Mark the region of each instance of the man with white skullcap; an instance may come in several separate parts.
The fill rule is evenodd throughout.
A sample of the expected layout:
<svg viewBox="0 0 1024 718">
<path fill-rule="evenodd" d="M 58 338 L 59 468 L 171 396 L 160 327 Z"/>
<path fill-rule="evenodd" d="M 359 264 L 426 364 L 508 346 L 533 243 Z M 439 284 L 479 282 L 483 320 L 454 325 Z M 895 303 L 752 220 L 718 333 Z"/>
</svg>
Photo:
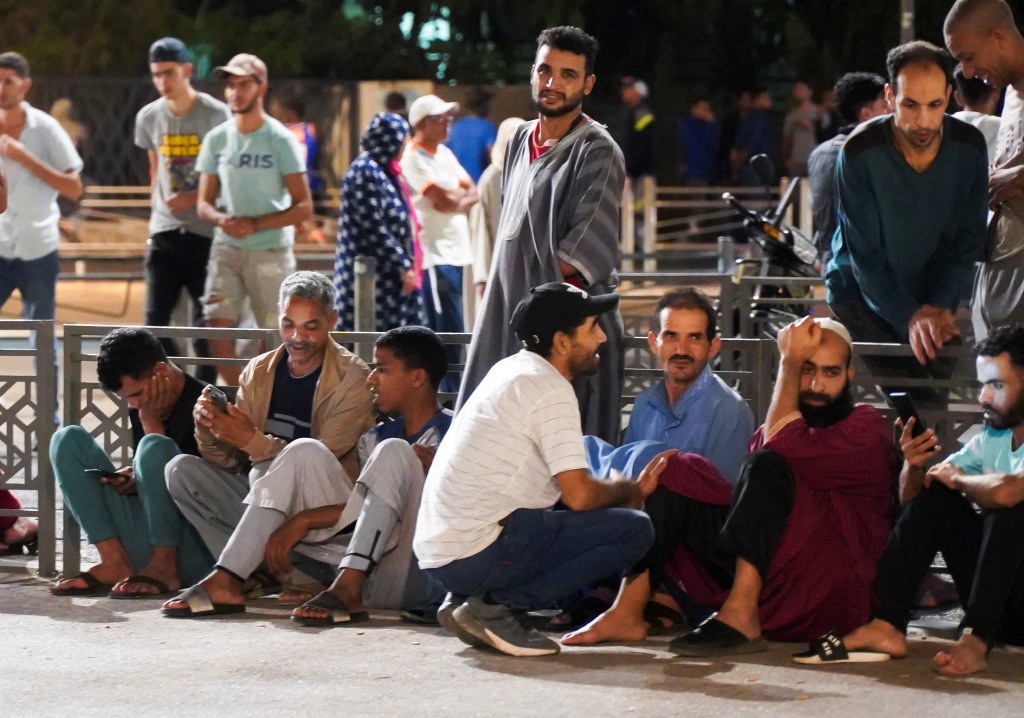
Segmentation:
<svg viewBox="0 0 1024 718">
<path fill-rule="evenodd" d="M 850 333 L 837 320 L 806 317 L 784 328 L 779 335 L 780 367 L 765 423 L 753 437 L 735 489 L 715 474 L 700 470 L 699 457 L 682 453 L 670 459 L 643 508 L 654 524 L 655 543 L 640 565 L 627 573 L 614 606 L 584 628 L 564 638 L 563 643 L 576 644 L 643 639 L 650 629 L 644 623 L 645 582 L 679 596 L 693 621 L 695 610 L 684 603 L 719 607 L 696 630 L 671 642 L 670 650 L 684 656 L 707 657 L 764 651 L 766 638 L 790 641 L 819 634 L 836 625 L 854 626 L 870 613 L 875 564 L 888 538 L 892 495 L 899 466 L 889 424 L 876 408 L 853 404 L 849 388 L 853 375 Z"/>
</svg>

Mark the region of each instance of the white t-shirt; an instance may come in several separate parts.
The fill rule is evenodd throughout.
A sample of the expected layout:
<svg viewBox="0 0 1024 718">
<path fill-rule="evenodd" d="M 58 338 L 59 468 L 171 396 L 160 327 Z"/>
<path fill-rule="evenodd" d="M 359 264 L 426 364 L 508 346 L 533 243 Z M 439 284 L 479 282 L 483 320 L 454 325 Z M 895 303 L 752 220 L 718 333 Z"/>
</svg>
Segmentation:
<svg viewBox="0 0 1024 718">
<path fill-rule="evenodd" d="M 412 202 L 421 223 L 420 239 L 424 255 L 424 268 L 440 265 L 463 266 L 472 264 L 473 256 L 470 242 L 468 219 L 466 213 L 447 213 L 436 210 L 424 193 L 432 184 L 448 191 L 471 184 L 471 179 L 449 148 L 442 144 L 433 152 L 419 143 L 413 143 L 405 151 L 400 162 L 403 174 L 412 196 Z"/>
<path fill-rule="evenodd" d="M 413 546 L 421 568 L 436 568 L 475 554 L 492 544 L 502 529 L 497 523 L 518 508 L 549 508 L 561 497 L 555 474 L 587 467 L 577 399 L 570 383 L 542 356 L 524 350 L 495 364 L 455 418 L 435 456 L 424 487 Z"/>
</svg>

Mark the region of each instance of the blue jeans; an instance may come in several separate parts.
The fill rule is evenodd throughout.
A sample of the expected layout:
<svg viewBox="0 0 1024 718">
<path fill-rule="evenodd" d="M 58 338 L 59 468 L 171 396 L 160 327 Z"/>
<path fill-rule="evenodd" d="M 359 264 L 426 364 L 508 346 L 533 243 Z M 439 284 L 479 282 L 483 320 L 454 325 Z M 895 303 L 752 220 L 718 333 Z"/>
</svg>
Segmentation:
<svg viewBox="0 0 1024 718">
<path fill-rule="evenodd" d="M 449 265 L 437 265 L 431 269 L 424 271 L 421 292 L 425 311 L 426 325 L 436 332 L 464 332 L 464 324 L 462 302 L 463 280 L 464 267 Z M 461 363 L 462 346 L 451 346 L 447 349 L 449 365 Z M 451 379 L 448 375 L 441 384 L 440 391 L 459 392 L 459 383 Z M 434 302 L 432 278 L 436 275 L 437 285 L 436 289 L 440 305 L 440 312 Z"/>
<path fill-rule="evenodd" d="M 56 251 L 34 260 L 8 259 L 0 258 L 0 308 L 6 303 L 15 289 L 19 291 L 23 304 L 22 318 L 34 320 L 51 320 L 55 318 L 55 290 L 59 267 L 58 251 Z M 55 354 L 55 377 L 58 377 L 59 354 L 55 332 L 54 342 Z M 36 340 L 34 331 L 31 339 L 33 348 Z M 59 416 L 55 416 L 55 423 L 59 423 Z M 55 385 L 60 384 L 59 377 Z"/>
<path fill-rule="evenodd" d="M 615 508 L 581 511 L 524 508 L 516 510 L 500 522 L 504 529 L 492 544 L 478 553 L 437 568 L 427 569 L 426 573 L 451 593 L 468 596 L 489 593 L 493 600 L 515 609 L 527 610 L 545 607 L 602 578 L 625 573 L 646 554 L 654 539 L 654 531 L 649 518 L 640 510 Z"/>
</svg>

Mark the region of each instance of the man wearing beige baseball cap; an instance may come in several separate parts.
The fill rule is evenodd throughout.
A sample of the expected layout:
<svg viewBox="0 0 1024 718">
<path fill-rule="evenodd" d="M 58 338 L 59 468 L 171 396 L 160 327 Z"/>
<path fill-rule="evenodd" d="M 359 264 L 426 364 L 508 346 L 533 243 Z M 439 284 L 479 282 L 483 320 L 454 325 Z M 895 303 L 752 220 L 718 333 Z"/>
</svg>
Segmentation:
<svg viewBox="0 0 1024 718">
<path fill-rule="evenodd" d="M 237 327 L 246 297 L 259 327 L 271 328 L 278 325 L 277 292 L 284 279 L 295 271 L 294 226 L 311 216 L 312 204 L 302 153 L 290 130 L 264 112 L 264 99 L 269 85 L 266 63 L 254 55 L 242 52 L 214 71 L 215 76 L 225 81 L 225 97 L 234 118 L 215 128 L 205 137 L 196 165 L 200 174 L 198 216 L 216 225 L 204 298 L 204 314 L 210 327 Z M 235 358 L 234 341 L 210 339 L 211 353 L 217 357 Z M 237 384 L 241 368 L 222 366 L 219 371 L 227 384 Z"/>
</svg>

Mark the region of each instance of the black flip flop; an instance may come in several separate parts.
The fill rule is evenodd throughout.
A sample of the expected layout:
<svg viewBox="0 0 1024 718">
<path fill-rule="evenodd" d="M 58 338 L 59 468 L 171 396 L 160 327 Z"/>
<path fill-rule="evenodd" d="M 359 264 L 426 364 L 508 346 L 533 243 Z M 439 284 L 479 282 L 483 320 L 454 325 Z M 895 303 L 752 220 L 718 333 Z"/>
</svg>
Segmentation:
<svg viewBox="0 0 1024 718">
<path fill-rule="evenodd" d="M 737 630 L 716 619 L 717 614 L 713 614 L 691 633 L 674 639 L 669 645 L 669 650 L 680 656 L 701 658 L 748 654 L 760 652 L 767 649 L 766 641 L 763 637 L 749 639 Z"/>
<path fill-rule="evenodd" d="M 155 578 L 140 574 L 128 577 L 125 581 L 128 584 L 137 584 L 150 586 L 157 589 L 157 593 L 141 591 L 135 591 L 117 592 L 112 590 L 107 594 L 109 598 L 117 600 L 135 600 L 155 598 L 160 598 L 171 594 L 172 590 L 163 582 Z"/>
<path fill-rule="evenodd" d="M 57 596 L 100 597 L 107 595 L 112 587 L 110 584 L 104 584 L 92 574 L 88 572 L 83 572 L 69 579 L 61 579 L 64 580 L 71 580 L 80 579 L 85 582 L 86 586 L 82 587 L 75 586 L 64 588 L 58 588 L 56 585 L 50 588 L 50 594 Z"/>
<path fill-rule="evenodd" d="M 291 621 L 303 626 L 324 627 L 346 626 L 352 624 L 365 622 L 369 620 L 369 613 L 365 611 L 350 612 L 344 602 L 334 594 L 329 591 L 324 591 L 303 604 L 300 608 L 315 608 L 328 611 L 329 615 L 325 617 L 308 617 L 291 614 Z"/>
<path fill-rule="evenodd" d="M 893 657 L 889 654 L 881 651 L 867 650 L 849 650 L 838 633 L 834 631 L 830 631 L 811 643 L 808 650 L 791 656 L 793 662 L 806 665 L 820 665 L 838 663 L 868 663 L 888 661 Z"/>
</svg>

